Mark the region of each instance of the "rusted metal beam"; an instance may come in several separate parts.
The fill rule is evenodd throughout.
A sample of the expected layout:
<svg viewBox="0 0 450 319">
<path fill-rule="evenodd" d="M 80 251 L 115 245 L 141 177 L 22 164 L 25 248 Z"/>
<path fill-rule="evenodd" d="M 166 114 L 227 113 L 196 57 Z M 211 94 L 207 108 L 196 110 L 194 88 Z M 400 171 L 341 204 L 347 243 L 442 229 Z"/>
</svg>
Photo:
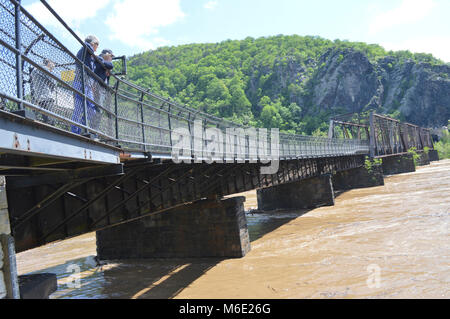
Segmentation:
<svg viewBox="0 0 450 319">
<path fill-rule="evenodd" d="M 12 190 L 42 185 L 69 184 L 88 179 L 110 176 L 118 176 L 124 174 L 123 164 L 117 164 L 113 165 L 99 166 L 71 170 L 67 170 L 60 172 L 48 174 L 43 174 L 31 176 L 17 177 L 7 177 L 8 188 Z"/>
<path fill-rule="evenodd" d="M 26 222 L 46 208 L 71 189 L 76 187 L 82 184 L 84 182 L 80 182 L 76 183 L 71 183 L 63 185 L 54 192 L 50 194 L 43 199 L 19 217 L 13 218 L 11 224 L 14 232 Z"/>
</svg>

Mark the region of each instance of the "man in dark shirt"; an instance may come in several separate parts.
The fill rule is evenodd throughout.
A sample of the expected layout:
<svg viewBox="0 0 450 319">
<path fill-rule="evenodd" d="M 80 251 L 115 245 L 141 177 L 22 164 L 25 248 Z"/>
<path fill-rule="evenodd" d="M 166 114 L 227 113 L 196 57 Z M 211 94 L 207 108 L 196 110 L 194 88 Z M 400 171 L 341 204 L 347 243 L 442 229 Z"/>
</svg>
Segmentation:
<svg viewBox="0 0 450 319">
<path fill-rule="evenodd" d="M 107 84 L 109 83 L 109 79 L 110 73 L 113 68 L 112 60 L 114 57 L 112 50 L 108 49 L 104 49 L 98 57 L 99 59 L 103 64 L 103 65 L 97 61 L 93 62 L 95 63 L 95 73 Z"/>
<path fill-rule="evenodd" d="M 99 46 L 99 41 L 97 37 L 90 35 L 85 40 L 85 45 L 78 51 L 77 56 L 78 59 L 83 62 L 87 69 L 84 75 L 84 93 L 88 99 L 94 100 L 94 80 L 91 75 L 95 70 L 95 60 L 93 55 Z M 84 102 L 83 97 L 76 93 L 74 95 L 74 110 L 72 118 L 73 121 L 96 129 L 92 124 L 92 119 L 96 118 L 96 114 L 98 113 L 97 107 L 90 101 L 86 100 L 88 122 L 87 125 L 84 116 Z M 82 66 L 77 63 L 76 66 L 75 78 L 73 83 L 73 87 L 83 93 L 82 72 Z M 80 135 L 82 131 L 79 127 L 72 125 L 71 131 Z"/>
<path fill-rule="evenodd" d="M 95 73 L 103 82 L 96 86 L 96 90 L 94 91 L 95 99 L 103 109 L 111 110 L 112 92 L 108 87 L 110 74 L 113 67 L 112 60 L 114 57 L 112 50 L 104 49 L 98 57 L 99 61 L 95 60 Z M 100 126 L 102 119 L 103 110 L 98 110 L 93 125 L 96 127 Z M 106 120 L 110 117 L 106 116 Z"/>
</svg>

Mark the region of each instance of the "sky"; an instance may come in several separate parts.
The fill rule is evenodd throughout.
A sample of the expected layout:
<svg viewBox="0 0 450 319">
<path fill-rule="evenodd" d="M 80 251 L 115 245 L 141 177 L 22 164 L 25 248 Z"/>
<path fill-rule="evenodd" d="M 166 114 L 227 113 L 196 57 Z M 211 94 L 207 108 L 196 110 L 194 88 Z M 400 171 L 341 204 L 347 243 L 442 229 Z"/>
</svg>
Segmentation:
<svg viewBox="0 0 450 319">
<path fill-rule="evenodd" d="M 88 34 L 95 34 L 100 40 L 100 50 L 106 48 L 112 49 L 116 56 L 123 55 L 130 56 L 163 46 L 173 46 L 194 43 L 213 43 L 229 40 L 242 40 L 249 36 L 254 38 L 280 35 L 304 35 L 318 36 L 332 40 L 336 39 L 379 44 L 388 50 L 406 50 L 429 53 L 446 62 L 450 62 L 450 0 L 318 0 L 314 1 L 294 0 L 79 0 L 75 1 L 59 0 L 47 0 L 55 10 L 83 40 Z M 47 9 L 37 0 L 21 0 L 24 7 L 31 13 L 63 43 L 71 50 L 78 51 L 79 45 L 50 15 Z"/>
</svg>

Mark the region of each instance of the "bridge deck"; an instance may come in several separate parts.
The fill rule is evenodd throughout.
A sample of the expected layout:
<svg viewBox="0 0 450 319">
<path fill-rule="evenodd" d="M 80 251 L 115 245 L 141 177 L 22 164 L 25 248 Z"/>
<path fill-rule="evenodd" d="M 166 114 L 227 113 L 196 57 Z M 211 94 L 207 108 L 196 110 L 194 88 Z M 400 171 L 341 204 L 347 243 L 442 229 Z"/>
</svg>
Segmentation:
<svg viewBox="0 0 450 319">
<path fill-rule="evenodd" d="M 116 164 L 120 163 L 120 154 L 121 150 L 106 144 L 96 142 L 92 140 L 76 134 L 72 134 L 42 123 L 29 120 L 8 112 L 0 111 L 0 169 L 31 170 L 61 170 L 67 168 L 63 164 L 72 163 L 72 167 L 76 162 L 79 167 L 88 165 L 105 164 Z M 1 175 L 10 175 L 9 171 L 0 171 Z"/>
</svg>

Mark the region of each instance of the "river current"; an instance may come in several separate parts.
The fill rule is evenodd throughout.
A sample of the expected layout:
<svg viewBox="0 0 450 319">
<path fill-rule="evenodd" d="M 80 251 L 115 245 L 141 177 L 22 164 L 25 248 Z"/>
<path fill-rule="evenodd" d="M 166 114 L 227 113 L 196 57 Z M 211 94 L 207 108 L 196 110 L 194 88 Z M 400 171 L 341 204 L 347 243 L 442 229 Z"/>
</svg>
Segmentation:
<svg viewBox="0 0 450 319">
<path fill-rule="evenodd" d="M 96 254 L 95 232 L 16 254 L 19 274 L 51 272 L 57 274 L 59 288 L 49 298 L 267 298 L 450 298 L 450 159 L 419 168 L 416 172 L 386 177 L 384 186 L 347 191 L 339 194 L 334 207 L 323 207 L 307 211 L 286 211 L 251 215 L 251 209 L 257 207 L 255 191 L 244 193 L 251 244 L 251 250 L 243 259 L 171 259 L 135 260 L 111 262 L 98 266 L 94 258 Z"/>
</svg>

